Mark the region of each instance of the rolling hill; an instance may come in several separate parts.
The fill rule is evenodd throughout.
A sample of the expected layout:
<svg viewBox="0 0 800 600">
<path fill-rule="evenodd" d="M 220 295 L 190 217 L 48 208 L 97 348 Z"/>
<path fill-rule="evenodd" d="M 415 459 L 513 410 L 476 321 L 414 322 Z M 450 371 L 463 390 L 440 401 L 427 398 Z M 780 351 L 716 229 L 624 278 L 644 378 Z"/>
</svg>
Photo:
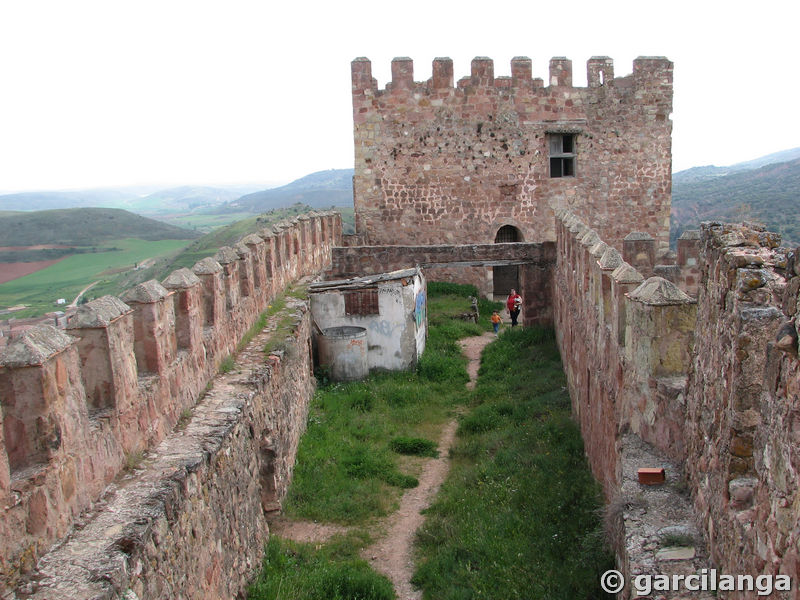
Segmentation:
<svg viewBox="0 0 800 600">
<path fill-rule="evenodd" d="M 769 230 L 781 233 L 785 245 L 797 245 L 800 241 L 800 149 L 793 149 L 728 167 L 697 167 L 673 174 L 671 243 L 675 241 L 685 229 L 698 229 L 700 222 L 710 220 L 735 221 L 749 220 L 763 223 Z"/>
<path fill-rule="evenodd" d="M 37 191 L 0 195 L 0 210 L 36 211 L 69 208 L 82 208 L 95 206 L 114 207 L 120 207 L 137 196 L 134 192 L 121 189 L 98 189 L 94 190 L 58 191 Z"/>
<path fill-rule="evenodd" d="M 0 228 L 3 232 L 3 244 L 7 246 L 53 245 L 76 246 L 94 246 L 118 239 L 127 238 L 136 238 L 149 241 L 173 239 L 174 240 L 185 240 L 199 237 L 198 233 L 169 225 L 119 209 L 97 208 L 73 208 L 8 214 L 0 217 Z"/>
<path fill-rule="evenodd" d="M 352 181 L 354 169 L 332 169 L 313 173 L 280 187 L 265 190 L 245 195 L 219 209 L 234 212 L 246 211 L 253 213 L 259 213 L 299 203 L 315 208 L 329 208 L 333 206 L 339 206 L 348 207 L 353 205 L 353 192 Z"/>
<path fill-rule="evenodd" d="M 177 252 L 160 258 L 145 268 L 129 272 L 119 277 L 115 284 L 120 291 L 143 281 L 154 278 L 160 280 L 176 269 L 184 267 L 190 268 L 198 261 L 209 256 L 213 256 L 221 246 L 233 246 L 242 238 L 249 234 L 254 233 L 270 225 L 285 219 L 289 219 L 311 211 L 310 207 L 298 204 L 291 206 L 273 210 L 262 214 L 237 221 L 229 225 L 221 227 L 196 239 Z"/>
</svg>

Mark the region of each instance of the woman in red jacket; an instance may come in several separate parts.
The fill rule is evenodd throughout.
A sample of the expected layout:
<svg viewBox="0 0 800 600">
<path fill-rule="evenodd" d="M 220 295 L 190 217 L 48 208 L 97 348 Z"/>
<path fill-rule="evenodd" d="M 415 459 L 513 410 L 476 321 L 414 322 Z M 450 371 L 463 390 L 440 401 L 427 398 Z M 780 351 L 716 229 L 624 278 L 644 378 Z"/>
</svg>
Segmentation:
<svg viewBox="0 0 800 600">
<path fill-rule="evenodd" d="M 521 309 L 522 299 L 520 295 L 516 293 L 517 292 L 512 288 L 506 302 L 507 308 L 511 317 L 512 327 L 516 326 L 518 317 Z"/>
</svg>

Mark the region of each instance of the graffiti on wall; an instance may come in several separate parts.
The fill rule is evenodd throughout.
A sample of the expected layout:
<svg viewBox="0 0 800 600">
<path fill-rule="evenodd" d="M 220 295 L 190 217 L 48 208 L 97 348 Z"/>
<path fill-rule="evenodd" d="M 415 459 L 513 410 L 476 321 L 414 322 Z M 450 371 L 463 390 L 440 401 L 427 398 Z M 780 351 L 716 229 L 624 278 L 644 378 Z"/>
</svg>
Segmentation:
<svg viewBox="0 0 800 600">
<path fill-rule="evenodd" d="M 391 337 L 394 333 L 396 329 L 403 327 L 404 323 L 392 323 L 387 320 L 383 320 L 379 321 L 374 321 L 369 324 L 369 330 L 386 337 Z"/>
<path fill-rule="evenodd" d="M 426 295 L 424 290 L 420 290 L 416 295 L 415 304 L 415 319 L 417 328 L 420 328 L 422 324 L 426 321 Z"/>
</svg>

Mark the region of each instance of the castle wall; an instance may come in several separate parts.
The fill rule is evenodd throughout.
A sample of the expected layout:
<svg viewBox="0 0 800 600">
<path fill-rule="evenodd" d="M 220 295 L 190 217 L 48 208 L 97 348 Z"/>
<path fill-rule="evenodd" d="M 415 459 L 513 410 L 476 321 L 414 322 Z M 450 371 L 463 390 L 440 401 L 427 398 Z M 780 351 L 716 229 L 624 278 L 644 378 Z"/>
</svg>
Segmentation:
<svg viewBox="0 0 800 600">
<path fill-rule="evenodd" d="M 579 88 L 572 86 L 572 62 L 562 58 L 551 59 L 548 85 L 533 77 L 530 58 L 512 59 L 512 77 L 495 77 L 492 59 L 478 57 L 472 61 L 471 74 L 454 84 L 452 60 L 443 57 L 433 60 L 433 77 L 426 82 L 413 82 L 413 61 L 404 57 L 392 61 L 392 81 L 381 91 L 372 77 L 370 61 L 361 57 L 352 62 L 352 85 L 355 151 L 354 196 L 357 234 L 370 246 L 492 243 L 502 225 L 516 226 L 524 242 L 555 241 L 554 210 L 567 207 L 613 247 L 620 248 L 623 238 L 633 230 L 655 237 L 657 250 L 667 249 L 671 191 L 672 63 L 663 58 L 639 58 L 634 61 L 632 76 L 614 77 L 612 60 L 597 56 L 587 63 L 589 87 Z M 551 141 L 567 134 L 573 142 L 574 176 L 551 177 Z"/>
<path fill-rule="evenodd" d="M 249 375 L 234 373 L 215 377 L 214 386 L 195 409 L 191 422 L 162 441 L 136 471 L 135 480 L 118 486 L 99 514 L 40 562 L 29 598 L 45 600 L 56 597 L 67 600 L 126 598 L 238 598 L 259 568 L 268 534 L 266 515 L 278 509 L 287 490 L 299 439 L 304 429 L 314 384 L 309 346 L 311 317 L 305 302 L 291 301 L 296 320 L 284 351 L 263 359 L 262 349 L 269 332 L 256 338 L 236 366 Z"/>
<path fill-rule="evenodd" d="M 0 588 L 13 585 L 56 540 L 64 536 L 80 513 L 92 505 L 120 472 L 167 437 L 182 417 L 195 406 L 223 359 L 235 351 L 237 344 L 268 304 L 289 282 L 317 272 L 329 263 L 332 247 L 340 242 L 342 222 L 336 213 L 315 213 L 310 217 L 261 231 L 243 253 L 224 247 L 218 254 L 225 266 L 210 258 L 198 262 L 192 270 L 182 269 L 171 274 L 162 285 L 152 280 L 123 293 L 124 300 L 108 296 L 82 305 L 68 326 L 67 333 L 42 325 L 11 341 L 0 355 L 0 385 L 2 434 L 0 443 L 0 499 L 5 509 L 0 518 Z M 279 240 L 293 235 L 292 258 L 279 262 Z M 299 235 L 298 230 L 313 227 L 322 233 L 312 249 L 312 235 Z M 272 273 L 257 286 L 255 272 Z M 287 449 L 271 450 L 275 456 Z"/>
<path fill-rule="evenodd" d="M 796 588 L 800 571 L 798 556 L 800 537 L 800 493 L 797 482 L 800 469 L 800 365 L 797 358 L 797 322 L 800 270 L 779 246 L 779 236 L 748 227 L 712 224 L 704 225 L 700 261 L 703 270 L 698 301 L 698 325 L 686 399 L 687 471 L 695 503 L 715 563 L 729 573 L 774 574 L 791 574 Z"/>
<path fill-rule="evenodd" d="M 557 257 L 552 298 L 557 337 L 572 399 L 573 413 L 580 423 L 591 467 L 609 497 L 616 493 L 620 484 L 620 454 L 621 434 L 630 431 L 668 456 L 681 461 L 685 456 L 682 431 L 685 424 L 681 402 L 693 339 L 696 316 L 696 302 L 671 282 L 656 276 L 647 279 L 623 259 L 622 255 L 572 213 L 561 211 L 557 219 Z"/>
<path fill-rule="evenodd" d="M 787 574 L 796 581 L 799 573 L 800 501 L 797 480 L 800 457 L 799 419 L 800 367 L 797 357 L 797 317 L 800 270 L 775 235 L 746 226 L 705 225 L 701 236 L 688 234 L 680 244 L 674 277 L 699 293 L 696 300 L 662 277 L 645 278 L 622 258 L 636 260 L 642 269 L 658 273 L 664 265 L 652 265 L 650 240 L 637 234 L 625 241 L 624 254 L 617 253 L 574 215 L 562 211 L 557 217 L 557 262 L 554 287 L 556 330 L 576 418 L 581 425 L 587 456 L 612 505 L 619 507 L 618 560 L 625 574 L 699 571 L 702 566 L 718 568 L 720 574 Z M 695 539 L 682 561 L 662 558 L 668 554 L 659 547 L 663 531 L 681 531 Z M 657 494 L 636 481 L 636 469 L 642 467 L 666 467 L 667 483 Z M 752 592 L 725 596 L 732 598 L 752 598 Z M 703 562 L 706 543 L 710 562 Z"/>
</svg>

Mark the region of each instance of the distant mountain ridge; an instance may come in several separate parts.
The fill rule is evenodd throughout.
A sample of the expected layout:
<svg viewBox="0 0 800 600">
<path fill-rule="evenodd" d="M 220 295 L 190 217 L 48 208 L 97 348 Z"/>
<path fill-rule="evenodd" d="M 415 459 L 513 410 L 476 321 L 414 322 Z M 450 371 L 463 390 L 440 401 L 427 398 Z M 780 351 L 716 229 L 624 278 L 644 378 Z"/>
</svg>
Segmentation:
<svg viewBox="0 0 800 600">
<path fill-rule="evenodd" d="M 685 170 L 673 173 L 673 185 L 677 183 L 682 184 L 728 175 L 738 172 L 757 169 L 767 165 L 800 159 L 800 148 L 796 148 L 770 154 L 751 160 L 722 167 L 712 165 L 692 167 Z"/>
<path fill-rule="evenodd" d="M 727 167 L 697 167 L 673 174 L 671 242 L 676 240 L 684 230 L 698 228 L 701 221 L 712 220 L 733 221 L 752 220 L 762 222 L 769 230 L 781 233 L 786 245 L 800 244 L 800 148 L 795 148 Z"/>
<path fill-rule="evenodd" d="M 27 211 L 94 207 L 117 208 L 148 216 L 160 216 L 183 213 L 224 214 L 235 212 L 248 212 L 255 214 L 300 203 L 316 208 L 328 208 L 332 206 L 353 206 L 352 181 L 353 169 L 330 169 L 309 174 L 283 186 L 272 188 L 257 184 L 243 184 L 219 186 L 181 186 L 163 189 L 138 187 L 56 191 L 34 191 L 0 195 L 0 211 Z"/>
<path fill-rule="evenodd" d="M 227 186 L 183 186 L 161 189 L 157 187 L 104 188 L 83 190 L 49 191 L 34 191 L 0 195 L 0 211 L 17 210 L 25 211 L 91 207 L 116 208 L 144 214 L 190 212 L 205 209 L 211 209 L 263 188 L 263 184 L 239 184 Z"/>
<path fill-rule="evenodd" d="M 94 246 L 124 238 L 137 238 L 149 241 L 172 239 L 183 240 L 199 237 L 199 233 L 176 227 L 119 209 L 99 208 L 72 208 L 18 213 L 0 216 L 0 228 L 3 232 L 2 241 L 4 246 L 56 245 L 75 246 Z"/>
<path fill-rule="evenodd" d="M 278 208 L 299 203 L 315 208 L 329 208 L 333 206 L 343 206 L 351 207 L 353 203 L 353 192 L 352 181 L 354 173 L 354 169 L 331 169 L 310 174 L 283 186 L 257 192 L 243 196 L 221 208 L 234 212 L 241 211 L 248 211 L 254 213 L 264 212 Z"/>
</svg>

